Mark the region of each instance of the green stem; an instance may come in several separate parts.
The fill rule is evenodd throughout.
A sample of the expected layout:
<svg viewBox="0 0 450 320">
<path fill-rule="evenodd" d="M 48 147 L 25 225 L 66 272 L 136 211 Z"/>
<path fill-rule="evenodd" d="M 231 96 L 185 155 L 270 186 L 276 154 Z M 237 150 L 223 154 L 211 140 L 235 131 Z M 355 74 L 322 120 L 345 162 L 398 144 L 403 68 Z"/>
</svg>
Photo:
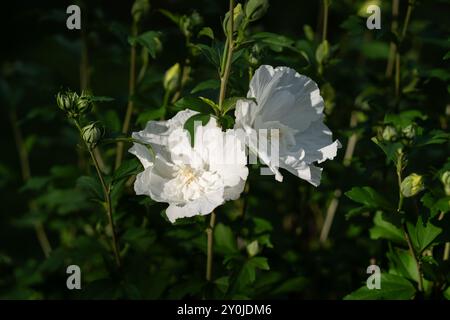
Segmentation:
<svg viewBox="0 0 450 320">
<path fill-rule="evenodd" d="M 28 181 L 31 177 L 31 172 L 28 152 L 25 145 L 22 133 L 19 126 L 16 112 L 13 110 L 10 115 L 11 124 L 13 129 L 13 134 L 17 150 L 19 156 L 22 178 L 24 182 Z M 48 237 L 44 228 L 41 222 L 35 222 L 34 225 L 35 232 L 40 246 L 45 256 L 45 257 L 49 257 L 52 250 L 51 246 L 49 242 Z M 36 210 L 36 203 L 32 201 L 29 203 L 29 207 L 32 212 Z"/>
<path fill-rule="evenodd" d="M 398 108 L 398 104 L 400 95 L 400 78 L 401 80 L 400 73 L 400 54 L 397 48 L 395 63 L 395 68 L 396 72 L 395 79 L 395 94 L 397 106 Z M 408 6 L 406 15 L 399 41 L 401 43 L 404 39 L 405 38 L 408 27 L 414 6 L 415 2 L 415 0 L 411 0 L 408 2 Z"/>
<path fill-rule="evenodd" d="M 410 20 L 413 9 L 415 4 L 415 0 L 410 0 L 408 3 L 407 13 L 406 14 L 404 23 L 401 36 L 401 41 L 405 37 Z"/>
<path fill-rule="evenodd" d="M 395 43 L 391 41 L 390 45 L 390 49 L 387 66 L 386 67 L 385 76 L 389 79 L 392 75 L 392 73 L 396 56 L 396 51 L 397 47 Z M 399 0 L 393 0 L 392 5 L 392 16 L 391 31 L 392 33 L 396 33 L 398 28 L 398 18 L 399 4 Z"/>
<path fill-rule="evenodd" d="M 323 19 L 322 38 L 322 42 L 326 40 L 327 38 L 328 19 L 328 14 L 329 0 L 323 0 Z"/>
<path fill-rule="evenodd" d="M 219 98 L 219 109 L 222 110 L 223 102 L 225 98 L 227 86 L 231 68 L 232 57 L 233 51 L 234 42 L 233 38 L 234 20 L 234 16 L 233 12 L 234 8 L 234 0 L 230 0 L 229 4 L 230 24 L 230 29 L 228 30 L 227 39 L 226 43 L 229 44 L 224 48 L 226 56 L 225 68 L 221 70 L 221 82 Z M 213 240 L 216 215 L 214 211 L 210 215 L 210 222 L 208 227 L 206 231 L 207 233 L 207 253 L 206 276 L 206 280 L 211 282 L 212 278 L 212 272 L 213 250 Z M 222 70 L 224 71 L 222 76 Z"/>
<path fill-rule="evenodd" d="M 119 252 L 118 245 L 113 217 L 113 211 L 111 202 L 110 191 L 110 187 L 106 183 L 96 157 L 93 151 L 93 148 L 91 147 L 85 142 L 85 145 L 89 153 L 92 160 L 102 187 L 106 207 L 106 211 L 108 219 L 108 223 L 111 230 L 112 238 L 112 247 L 114 254 L 116 263 L 119 268 L 121 265 L 121 261 Z M 77 120 L 74 120 L 75 124 L 79 132 L 82 138 L 82 129 Z"/>
<path fill-rule="evenodd" d="M 396 51 L 395 58 L 395 92 L 396 104 L 398 105 L 399 100 L 400 96 L 400 54 L 397 52 Z"/>
<path fill-rule="evenodd" d="M 132 115 L 134 107 L 134 103 L 133 101 L 135 92 L 136 80 L 136 46 L 131 44 L 130 59 L 129 82 L 129 98 L 126 112 L 122 128 L 122 133 L 126 135 L 128 133 Z M 116 154 L 115 169 L 119 168 L 122 162 L 123 157 L 124 145 L 121 141 L 117 145 Z M 136 37 L 138 33 L 138 29 L 137 22 L 133 20 L 132 31 L 132 36 Z"/>
<path fill-rule="evenodd" d="M 213 251 L 213 235 L 215 223 L 216 215 L 214 211 L 211 214 L 210 221 L 209 225 L 206 231 L 207 233 L 207 258 L 206 275 L 206 279 L 207 281 L 211 281 L 212 277 L 212 271 Z"/>
<path fill-rule="evenodd" d="M 421 292 L 423 291 L 423 281 L 422 266 L 420 261 L 415 252 L 414 248 L 412 244 L 410 235 L 405 221 L 402 224 L 403 233 L 408 246 L 409 252 L 413 258 L 416 265 L 417 270 L 418 274 L 418 291 Z M 404 197 L 401 191 L 402 173 L 404 166 L 404 156 L 402 152 L 398 156 L 396 166 L 398 184 L 399 192 L 399 198 L 397 210 L 397 213 L 401 213 L 402 211 Z"/>
<path fill-rule="evenodd" d="M 227 86 L 231 69 L 232 60 L 234 45 L 233 35 L 234 25 L 234 16 L 233 12 L 234 8 L 234 0 L 230 0 L 230 27 L 228 31 L 226 44 L 229 45 L 224 48 L 226 59 L 225 66 L 223 71 L 223 75 L 221 75 L 221 82 L 219 98 L 218 104 L 221 111 L 222 107 L 226 94 Z"/>
</svg>

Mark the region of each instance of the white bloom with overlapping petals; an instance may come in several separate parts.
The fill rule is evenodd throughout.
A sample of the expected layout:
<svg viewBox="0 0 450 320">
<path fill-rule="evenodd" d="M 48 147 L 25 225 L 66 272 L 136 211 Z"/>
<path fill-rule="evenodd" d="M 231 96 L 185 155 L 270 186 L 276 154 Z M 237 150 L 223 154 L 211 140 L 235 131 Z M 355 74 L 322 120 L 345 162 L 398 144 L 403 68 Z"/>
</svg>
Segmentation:
<svg viewBox="0 0 450 320">
<path fill-rule="evenodd" d="M 237 102 L 235 111 L 236 121 L 235 129 L 243 129 L 248 136 L 247 143 L 250 150 L 258 155 L 262 162 L 266 164 L 275 175 L 276 181 L 282 181 L 283 178 L 278 168 L 283 168 L 316 186 L 320 184 L 322 168 L 316 166 L 315 163 L 321 163 L 328 159 L 333 159 L 337 153 L 337 149 L 341 147 L 338 140 L 333 141 L 331 131 L 323 122 L 324 102 L 317 85 L 314 81 L 290 68 L 286 67 L 280 67 L 274 68 L 266 64 L 257 69 L 250 83 L 250 87 L 247 97 L 252 99 L 242 99 Z M 277 129 L 279 134 L 272 138 L 278 139 L 279 157 L 274 160 L 264 148 L 259 148 L 256 140 L 257 132 L 262 129 Z M 274 142 L 269 139 L 268 145 Z"/>
<path fill-rule="evenodd" d="M 175 117 L 167 121 L 150 121 L 143 131 L 133 133 L 132 137 L 143 144 L 135 143 L 129 152 L 137 156 L 145 170 L 137 175 L 134 188 L 137 195 L 147 195 L 157 202 L 167 202 L 169 206 L 166 211 L 167 216 L 172 223 L 178 218 L 191 217 L 197 215 L 205 215 L 211 213 L 214 209 L 228 200 L 234 200 L 238 198 L 243 190 L 248 173 L 244 146 L 236 136 L 234 130 L 222 131 L 212 116 L 206 126 L 196 126 L 193 148 L 188 131 L 183 128 L 186 120 L 197 113 L 188 109 L 178 113 Z M 150 145 L 151 151 L 146 145 Z"/>
</svg>

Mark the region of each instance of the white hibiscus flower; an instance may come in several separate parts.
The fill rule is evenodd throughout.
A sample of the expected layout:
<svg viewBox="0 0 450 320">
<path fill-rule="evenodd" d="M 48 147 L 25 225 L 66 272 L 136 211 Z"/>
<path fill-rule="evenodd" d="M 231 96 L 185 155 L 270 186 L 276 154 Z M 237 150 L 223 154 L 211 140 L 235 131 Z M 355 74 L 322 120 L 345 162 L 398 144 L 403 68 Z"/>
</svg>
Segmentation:
<svg viewBox="0 0 450 320">
<path fill-rule="evenodd" d="M 314 81 L 290 68 L 286 67 L 280 67 L 274 68 L 266 64 L 257 69 L 250 83 L 250 89 L 246 97 L 256 100 L 238 100 L 235 111 L 236 121 L 235 129 L 240 128 L 244 130 L 248 137 L 247 141 L 250 150 L 256 153 L 262 162 L 266 164 L 275 175 L 276 181 L 282 181 L 283 177 L 277 168 L 283 168 L 316 186 L 320 184 L 322 168 L 315 166 L 315 162 L 320 163 L 328 159 L 333 159 L 336 155 L 337 149 L 341 147 L 339 141 L 332 141 L 332 133 L 323 122 L 323 115 L 324 103 L 317 85 Z M 278 139 L 279 147 L 279 157 L 274 161 L 266 151 L 257 147 L 256 137 L 259 129 L 278 129 L 278 136 L 271 136 L 272 139 Z M 267 150 L 270 150 L 271 139 L 269 139 Z"/>
<path fill-rule="evenodd" d="M 166 211 L 168 219 L 172 222 L 179 218 L 208 214 L 227 200 L 237 199 L 243 190 L 248 173 L 246 162 L 245 148 L 235 134 L 234 130 L 228 130 L 224 132 L 219 128 L 215 119 L 211 118 L 207 125 L 195 127 L 194 147 L 192 147 L 188 131 L 183 128 L 186 121 L 197 112 L 188 109 L 178 113 L 175 117 L 167 121 L 150 121 L 143 131 L 133 133 L 133 138 L 152 147 L 153 152 L 143 145 L 135 143 L 129 152 L 137 156 L 145 170 L 137 175 L 134 187 L 136 194 L 150 196 L 153 200 L 170 204 Z"/>
</svg>

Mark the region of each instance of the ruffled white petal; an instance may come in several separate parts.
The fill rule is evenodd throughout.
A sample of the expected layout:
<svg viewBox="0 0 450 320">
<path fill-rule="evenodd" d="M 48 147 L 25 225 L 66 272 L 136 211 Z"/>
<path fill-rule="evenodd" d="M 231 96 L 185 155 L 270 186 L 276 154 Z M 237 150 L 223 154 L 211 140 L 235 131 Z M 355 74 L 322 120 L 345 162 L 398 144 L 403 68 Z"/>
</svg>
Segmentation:
<svg viewBox="0 0 450 320">
<path fill-rule="evenodd" d="M 136 177 L 135 187 L 136 194 L 148 195 L 157 202 L 165 202 L 169 204 L 166 213 L 171 223 L 180 218 L 209 214 L 227 200 L 238 198 L 244 187 L 248 172 L 244 145 L 236 136 L 234 130 L 224 132 L 217 126 L 217 121 L 213 118 L 204 126 L 196 127 L 194 147 L 191 146 L 191 141 L 187 131 L 183 127 L 186 120 L 196 112 L 187 110 L 177 114 L 174 118 L 167 121 L 150 122 L 143 131 L 133 134 L 134 138 L 151 145 L 157 152 L 153 159 L 143 146 L 137 144 L 131 148 L 130 152 L 137 156 L 146 169 Z"/>
<path fill-rule="evenodd" d="M 249 100 L 239 100 L 235 107 L 236 123 L 235 128 L 243 128 L 247 135 L 247 144 L 250 151 L 257 154 L 262 163 L 266 164 L 274 174 L 277 181 L 282 181 L 282 175 L 277 168 L 283 168 L 316 186 L 319 185 L 322 169 L 315 166 L 314 163 L 321 163 L 328 159 L 333 159 L 341 145 L 337 140 L 333 142 L 331 132 L 323 122 L 323 115 L 324 103 L 317 85 L 314 81 L 307 77 L 299 74 L 294 70 L 286 67 L 280 67 L 274 68 L 270 66 L 264 65 L 257 69 L 250 83 L 250 87 L 247 97 L 256 99 L 256 104 Z M 277 129 L 279 133 L 276 137 L 279 147 L 279 158 L 274 158 L 269 152 L 272 139 L 268 143 L 267 151 L 260 149 L 257 140 L 257 132 L 262 129 Z"/>
</svg>

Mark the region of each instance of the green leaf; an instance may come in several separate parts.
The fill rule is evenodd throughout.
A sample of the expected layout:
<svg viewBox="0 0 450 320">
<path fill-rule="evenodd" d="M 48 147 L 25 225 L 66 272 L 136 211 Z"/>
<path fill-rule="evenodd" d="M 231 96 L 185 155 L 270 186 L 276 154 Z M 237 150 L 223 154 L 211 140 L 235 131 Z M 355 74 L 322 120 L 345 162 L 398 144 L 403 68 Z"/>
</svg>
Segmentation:
<svg viewBox="0 0 450 320">
<path fill-rule="evenodd" d="M 180 110 L 189 109 L 200 112 L 205 112 L 209 110 L 210 106 L 210 105 L 205 102 L 201 99 L 197 97 L 184 97 L 176 102 L 174 106 L 176 110 Z"/>
<path fill-rule="evenodd" d="M 370 235 L 371 239 L 375 240 L 381 238 L 386 239 L 402 244 L 406 243 L 405 242 L 402 230 L 398 227 L 391 223 L 383 219 L 383 215 L 381 212 L 377 212 L 374 218 L 374 222 L 375 226 L 370 229 Z"/>
<path fill-rule="evenodd" d="M 208 37 L 213 40 L 214 40 L 214 34 L 213 30 L 209 27 L 203 27 L 199 32 L 197 36 L 199 37 L 204 36 Z"/>
<path fill-rule="evenodd" d="M 387 256 L 390 262 L 390 273 L 407 278 L 413 280 L 417 282 L 418 280 L 418 273 L 416 264 L 414 259 L 410 254 L 409 250 L 405 250 L 397 248 L 391 248 L 387 254 Z"/>
<path fill-rule="evenodd" d="M 51 180 L 51 177 L 45 176 L 42 177 L 36 176 L 28 179 L 22 187 L 21 186 L 20 192 L 27 191 L 39 191 L 43 189 Z"/>
<path fill-rule="evenodd" d="M 90 96 L 88 97 L 89 101 L 94 102 L 110 102 L 115 100 L 114 98 L 106 96 Z"/>
<path fill-rule="evenodd" d="M 132 227 L 128 229 L 122 237 L 122 240 L 128 242 L 135 249 L 141 252 L 145 252 L 149 250 L 150 247 L 154 242 L 157 236 L 152 232 L 143 228 Z"/>
<path fill-rule="evenodd" d="M 387 144 L 380 141 L 375 137 L 374 136 L 371 140 L 381 148 L 390 162 L 395 162 L 397 157 L 397 150 L 398 150 L 404 147 L 403 146 L 400 142 L 392 143 L 387 143 Z"/>
<path fill-rule="evenodd" d="M 223 108 L 223 114 L 227 114 L 228 112 L 229 111 L 235 108 L 236 104 L 239 99 L 246 99 L 242 97 L 231 97 L 226 99 L 225 99 L 223 103 L 222 110 Z"/>
<path fill-rule="evenodd" d="M 393 206 L 381 195 L 372 188 L 367 186 L 363 187 L 354 187 L 349 191 L 346 192 L 345 195 L 352 200 L 356 202 L 364 205 L 368 208 L 375 209 L 379 209 L 392 210 Z"/>
<path fill-rule="evenodd" d="M 404 111 L 398 114 L 386 114 L 384 118 L 384 123 L 387 124 L 392 124 L 396 126 L 398 126 L 402 128 L 406 127 L 411 124 L 417 119 L 424 120 L 428 117 L 418 110 L 407 110 L 409 111 Z"/>
<path fill-rule="evenodd" d="M 226 255 L 232 255 L 238 253 L 238 249 L 236 239 L 232 232 L 231 228 L 219 222 L 215 228 L 214 233 L 214 242 L 216 251 Z"/>
<path fill-rule="evenodd" d="M 272 231 L 273 229 L 273 227 L 270 221 L 260 218 L 253 218 L 254 228 L 254 230 L 255 234 L 259 234 Z"/>
<path fill-rule="evenodd" d="M 113 181 L 117 181 L 122 179 L 127 178 L 140 172 L 142 169 L 140 162 L 135 158 L 132 159 L 123 161 L 123 162 L 118 169 L 116 169 L 113 175 Z"/>
<path fill-rule="evenodd" d="M 450 300 L 450 286 L 443 292 L 443 296 L 444 294 L 445 299 Z"/>
<path fill-rule="evenodd" d="M 348 211 L 345 215 L 346 220 L 350 220 L 352 218 L 368 212 L 369 209 L 365 206 L 361 206 L 361 207 L 354 208 Z"/>
<path fill-rule="evenodd" d="M 216 113 L 219 113 L 220 112 L 219 107 L 215 102 L 207 98 L 203 97 L 199 97 L 202 101 L 209 105 Z"/>
<path fill-rule="evenodd" d="M 97 199 L 103 200 L 104 198 L 103 191 L 100 183 L 98 179 L 91 176 L 82 176 L 78 178 L 76 183 L 77 187 L 88 192 L 88 193 L 92 195 Z"/>
<path fill-rule="evenodd" d="M 432 130 L 432 131 L 428 133 L 418 137 L 416 142 L 416 146 L 420 147 L 422 146 L 434 144 L 441 144 L 446 143 L 450 141 L 450 134 L 440 130 Z"/>
<path fill-rule="evenodd" d="M 164 9 L 160 9 L 159 11 L 165 16 L 168 18 L 177 25 L 179 25 L 180 20 L 180 16 L 176 14 L 174 14 L 170 12 L 169 11 Z"/>
<path fill-rule="evenodd" d="M 209 122 L 211 115 L 209 114 L 196 114 L 192 116 L 185 122 L 184 127 L 184 129 L 188 131 L 190 136 L 191 145 L 193 148 L 195 141 L 195 131 L 196 125 L 199 125 L 204 126 Z"/>
<path fill-rule="evenodd" d="M 407 280 L 401 277 L 395 275 L 383 273 L 381 275 L 381 289 L 370 289 L 364 286 L 348 295 L 344 297 L 344 300 L 409 300 L 414 297 L 416 291 L 413 285 Z"/>
<path fill-rule="evenodd" d="M 153 59 L 156 57 L 156 53 L 161 49 L 161 43 L 160 39 L 161 33 L 156 31 L 148 31 L 136 37 L 132 37 L 130 36 L 128 40 L 131 45 L 134 45 L 139 44 L 148 50 Z"/>
<path fill-rule="evenodd" d="M 256 269 L 265 270 L 270 270 L 267 260 L 267 258 L 263 257 L 253 257 L 246 260 L 243 264 L 240 270 L 235 279 L 231 288 L 232 292 L 238 292 L 245 287 L 250 284 L 254 283 L 256 279 Z"/>
<path fill-rule="evenodd" d="M 217 68 L 221 67 L 220 66 L 220 53 L 216 50 L 218 49 L 202 44 L 196 44 L 195 47 L 199 49 L 202 53 L 208 60 L 211 64 Z"/>
<path fill-rule="evenodd" d="M 433 217 L 437 215 L 437 214 L 450 212 L 450 196 L 448 196 L 438 199 L 435 198 L 431 192 L 424 194 L 424 196 L 420 199 L 423 204 L 423 205 L 430 209 L 431 217 Z"/>
<path fill-rule="evenodd" d="M 384 42 L 380 41 L 373 40 L 371 41 L 364 42 L 361 46 L 361 50 L 363 55 L 369 59 L 375 60 L 380 59 L 387 59 L 389 54 L 389 43 Z"/>
<path fill-rule="evenodd" d="M 281 52 L 284 48 L 288 48 L 294 51 L 299 51 L 294 46 L 295 41 L 283 35 L 267 32 L 260 32 L 253 35 L 252 39 L 259 43 L 266 45 L 272 50 L 276 52 Z"/>
<path fill-rule="evenodd" d="M 223 130 L 230 129 L 232 129 L 233 128 L 235 123 L 234 118 L 229 115 L 222 115 L 218 120 L 219 123 Z"/>
<path fill-rule="evenodd" d="M 144 126 L 148 121 L 152 120 L 161 119 L 165 114 L 166 110 L 164 107 L 160 107 L 155 109 L 154 108 L 146 110 L 145 111 L 140 113 L 137 118 L 136 123 L 142 126 Z"/>
<path fill-rule="evenodd" d="M 247 264 L 248 264 L 252 265 L 255 269 L 268 270 L 270 270 L 269 264 L 268 263 L 267 258 L 263 257 L 253 257 L 249 259 L 248 258 Z"/>
<path fill-rule="evenodd" d="M 215 90 L 219 88 L 220 86 L 220 81 L 215 79 L 210 79 L 212 80 L 208 80 L 201 82 L 194 87 L 191 91 L 191 94 L 206 90 Z"/>
<path fill-rule="evenodd" d="M 276 295 L 282 295 L 294 292 L 302 292 L 310 282 L 306 277 L 301 276 L 299 277 L 295 277 L 287 280 L 277 287 L 271 292 L 271 294 Z"/>
<path fill-rule="evenodd" d="M 430 246 L 433 242 L 443 230 L 440 228 L 432 224 L 429 220 L 425 223 L 423 216 L 420 216 L 415 226 L 409 223 L 407 225 L 408 230 L 414 247 L 417 252 L 421 253 Z"/>
</svg>

